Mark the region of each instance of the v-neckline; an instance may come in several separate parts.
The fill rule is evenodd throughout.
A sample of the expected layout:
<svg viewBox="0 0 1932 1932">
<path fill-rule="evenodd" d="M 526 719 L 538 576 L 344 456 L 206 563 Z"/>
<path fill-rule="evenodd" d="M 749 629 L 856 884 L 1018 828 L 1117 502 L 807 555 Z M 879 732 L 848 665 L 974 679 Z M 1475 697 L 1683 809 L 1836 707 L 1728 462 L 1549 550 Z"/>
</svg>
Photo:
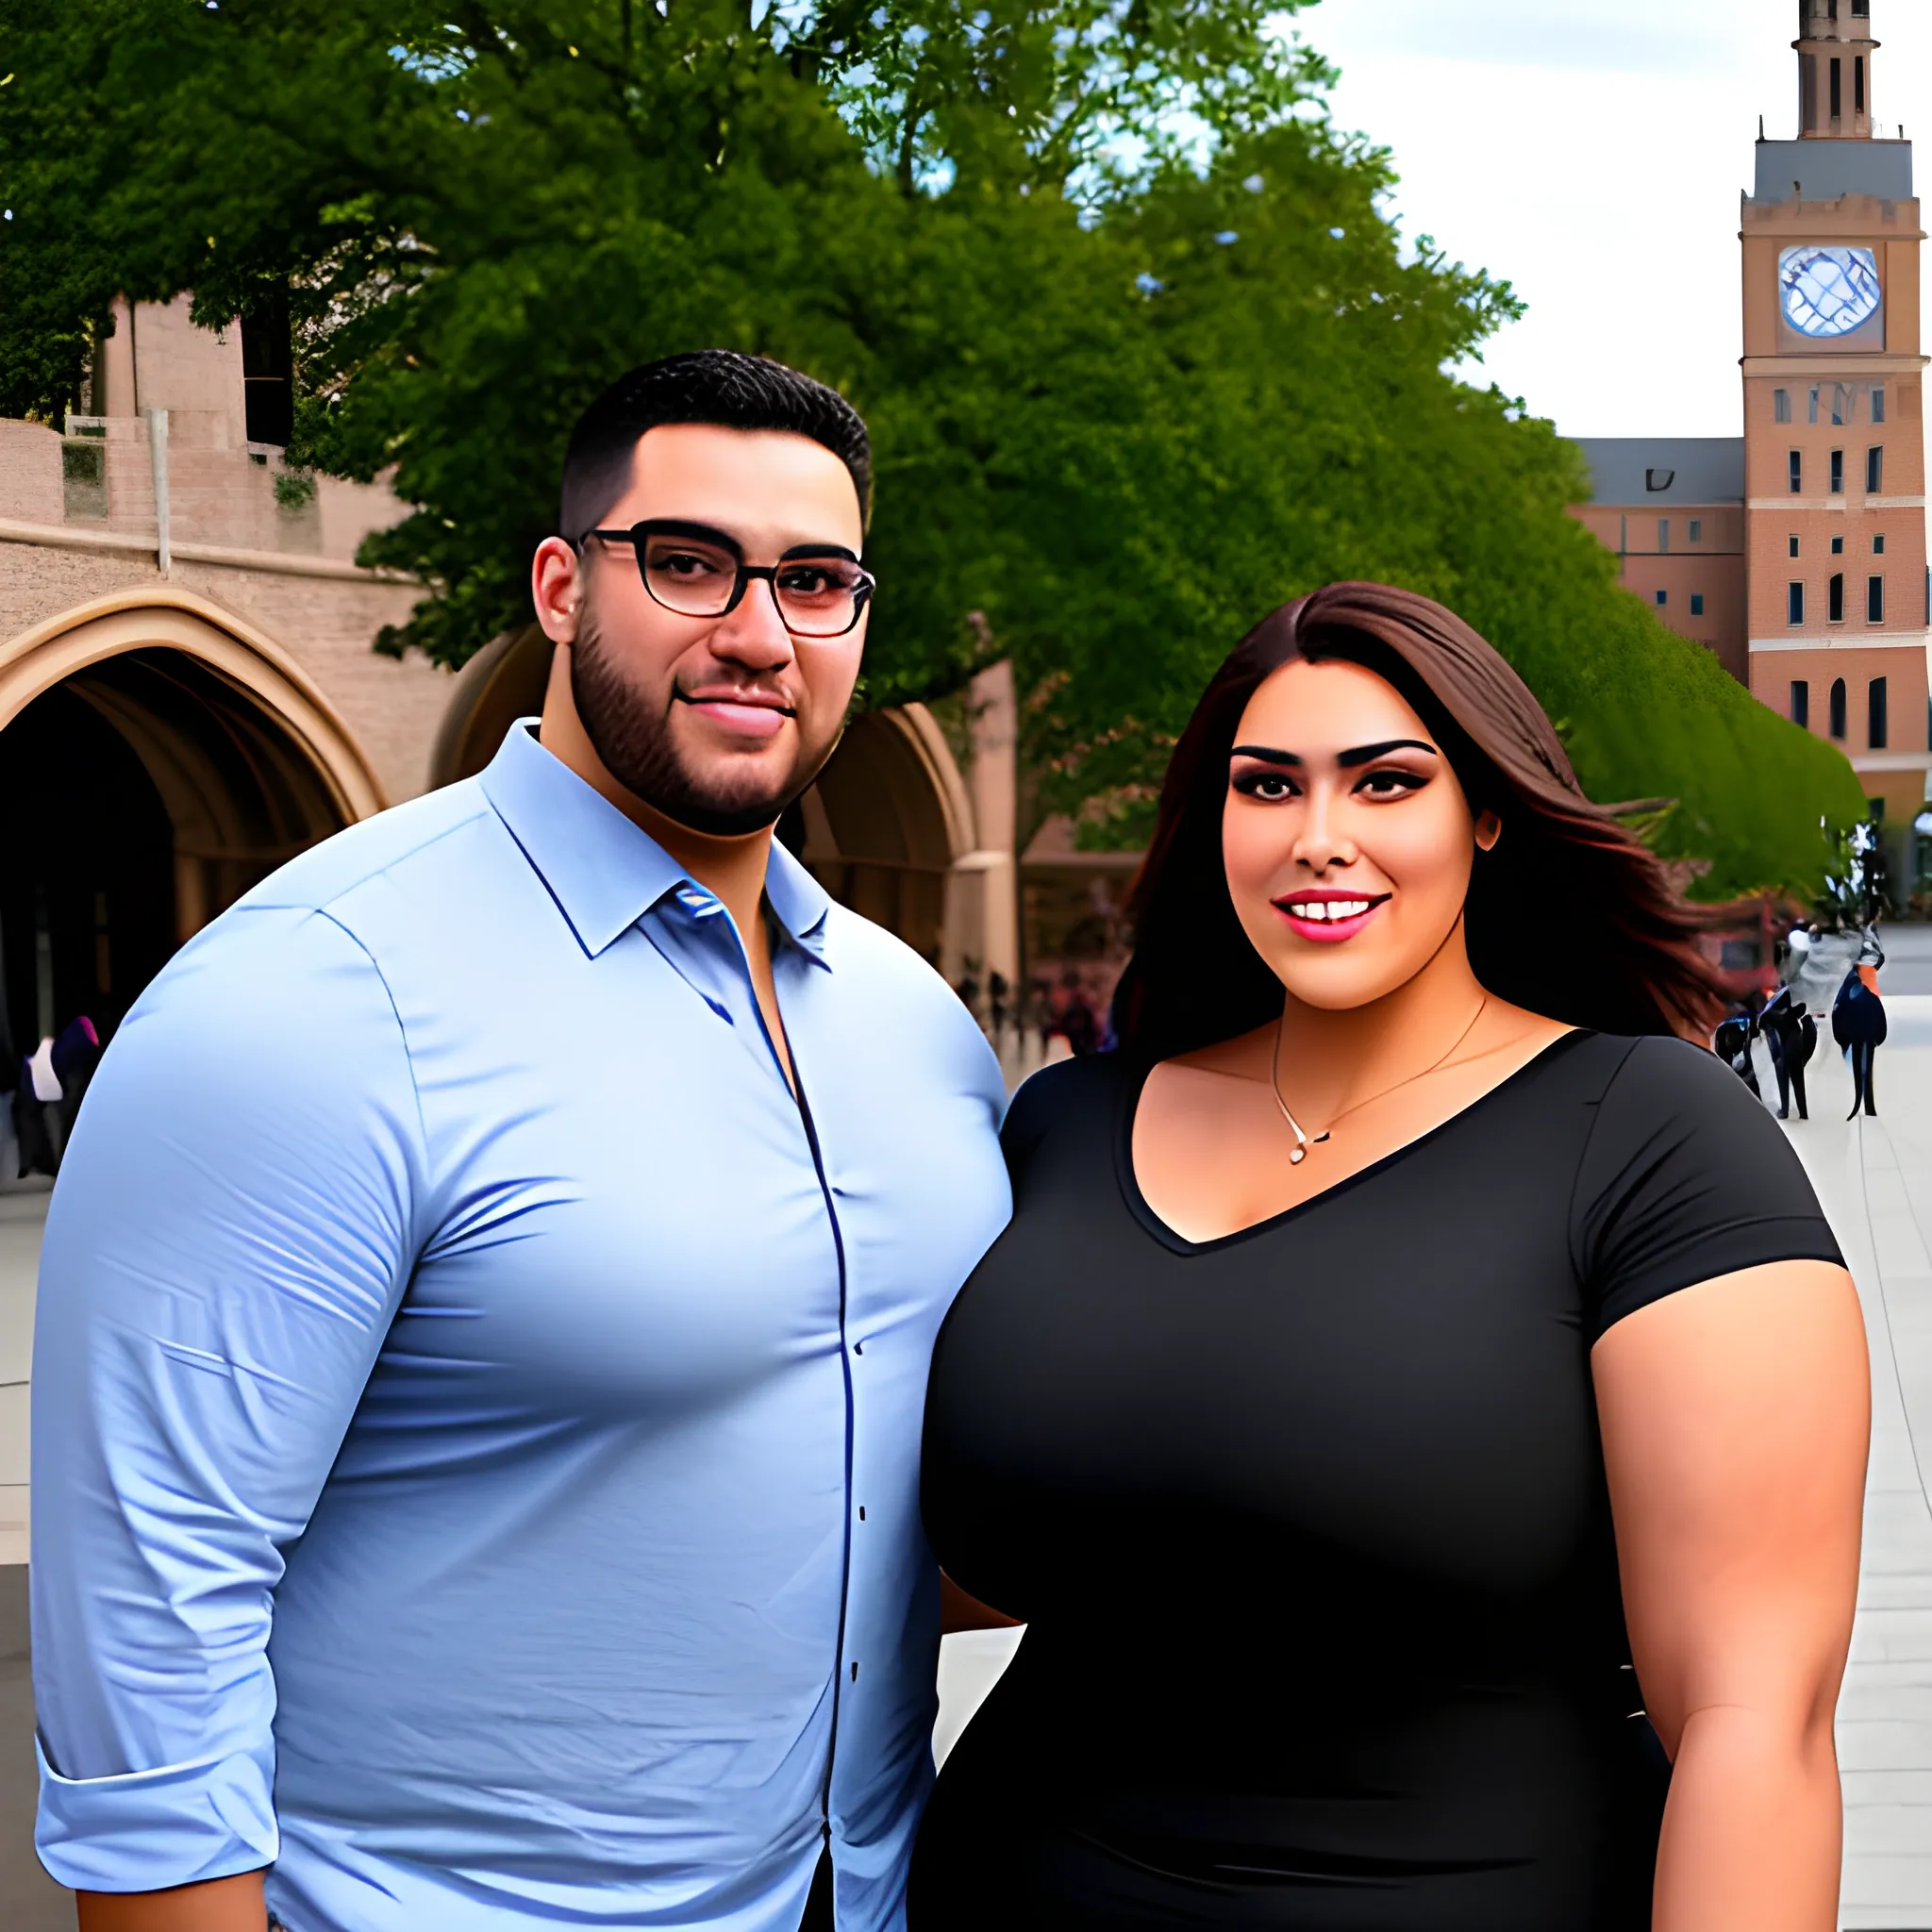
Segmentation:
<svg viewBox="0 0 1932 1932">
<path fill-rule="evenodd" d="M 1206 1255 L 1246 1241 L 1286 1224 L 1388 1171 L 1463 1123 L 1578 1041 L 1594 1036 L 1593 1030 L 1574 1026 L 1548 1043 L 1505 1077 L 1431 1128 L 1307 1198 L 1260 1220 L 1203 1241 L 1192 1241 L 1178 1232 L 1150 1207 L 1141 1188 L 1133 1161 L 1133 1132 L 1144 1086 L 1158 1062 L 1149 1062 L 1126 1073 L 1118 1103 L 1114 1135 L 1114 1164 L 1121 1193 L 1131 1213 L 1156 1240 L 1174 1253 L 1186 1256 Z"/>
</svg>

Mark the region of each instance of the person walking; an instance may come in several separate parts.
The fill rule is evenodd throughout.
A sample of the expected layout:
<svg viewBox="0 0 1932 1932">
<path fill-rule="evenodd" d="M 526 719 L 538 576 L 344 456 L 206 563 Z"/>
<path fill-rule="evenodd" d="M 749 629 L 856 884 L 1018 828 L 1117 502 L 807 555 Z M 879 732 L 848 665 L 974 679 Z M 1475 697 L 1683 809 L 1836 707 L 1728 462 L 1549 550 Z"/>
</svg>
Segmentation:
<svg viewBox="0 0 1932 1932">
<path fill-rule="evenodd" d="M 1716 1056 L 1732 1069 L 1754 1096 L 1762 1099 L 1750 1046 L 1757 1032 L 1757 1023 L 1749 1007 L 1737 1008 L 1720 1023 L 1712 1035 L 1712 1046 Z"/>
<path fill-rule="evenodd" d="M 1779 1092 L 1777 1118 L 1789 1119 L 1791 1100 L 1795 1096 L 1799 1120 L 1808 1119 L 1804 1074 L 1816 1049 L 1817 1024 L 1789 982 L 1779 988 L 1758 1016 L 1757 1024 L 1769 1046 Z"/>
<path fill-rule="evenodd" d="M 1857 1601 L 1869 1414 L 1868 1355 L 1857 1294 L 1791 1145 L 1703 1044 L 1722 997 L 1698 944 L 1709 919 L 1683 903 L 1657 858 L 1581 793 L 1557 736 L 1513 669 L 1456 616 L 1412 592 L 1336 585 L 1266 618 L 1213 677 L 1174 753 L 1133 906 L 1136 949 L 1115 994 L 1119 1051 L 1048 1067 L 1019 1090 L 1005 1132 L 1015 1215 L 952 1307 L 933 1359 L 923 1473 L 925 1519 L 947 1575 L 989 1609 L 1027 1621 L 1024 1644 L 948 1758 L 921 1833 L 908 1907 L 909 1931 L 1648 1932 L 1651 1927 L 1836 1932 L 1842 1811 L 1831 1725 Z"/>
<path fill-rule="evenodd" d="M 1848 971 L 1833 1005 L 1831 1019 L 1834 1041 L 1845 1051 L 1854 1079 L 1854 1100 L 1848 1122 L 1861 1111 L 1875 1117 L 1875 1051 L 1888 1036 L 1888 1021 L 1877 987 L 1877 964 L 1867 960 L 1861 951 L 1860 960 Z"/>
<path fill-rule="evenodd" d="M 937 974 L 891 935 L 840 907 L 770 835 L 836 747 L 857 680 L 874 580 L 861 561 L 871 475 L 865 427 L 837 393 L 773 361 L 711 350 L 634 371 L 591 404 L 569 441 L 558 530 L 534 555 L 534 609 L 556 650 L 541 718 L 515 724 L 486 772 L 349 830 L 275 874 L 192 941 L 136 1003 L 96 1072 L 48 1218 L 35 1341 L 33 1659 L 42 1763 L 39 1852 L 92 1929 L 324 1932 L 498 1932 L 539 1926 L 675 1926 L 683 1932 L 893 1932 L 931 1764 L 940 1584 L 917 1514 L 918 1434 L 933 1335 L 959 1282 L 1008 1217 L 1001 1074 L 983 1034 Z"/>
</svg>

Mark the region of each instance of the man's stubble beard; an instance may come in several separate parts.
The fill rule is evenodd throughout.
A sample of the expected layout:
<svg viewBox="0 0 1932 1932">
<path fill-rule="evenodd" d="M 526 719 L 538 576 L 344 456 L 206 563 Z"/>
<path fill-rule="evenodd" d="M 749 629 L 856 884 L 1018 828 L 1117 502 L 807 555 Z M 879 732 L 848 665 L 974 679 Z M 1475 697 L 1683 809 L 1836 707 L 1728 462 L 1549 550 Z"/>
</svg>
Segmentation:
<svg viewBox="0 0 1932 1932">
<path fill-rule="evenodd" d="M 798 752 L 789 772 L 775 787 L 748 771 L 737 785 L 708 784 L 685 765 L 673 738 L 671 708 L 682 701 L 671 695 L 662 712 L 654 713 L 648 697 L 628 681 L 603 640 L 594 613 L 586 604 L 571 651 L 571 683 L 575 708 L 586 734 L 607 771 L 635 796 L 674 823 L 712 837 L 740 837 L 772 826 L 820 774 L 840 740 L 836 730 L 823 745 L 807 745 L 801 726 Z"/>
</svg>

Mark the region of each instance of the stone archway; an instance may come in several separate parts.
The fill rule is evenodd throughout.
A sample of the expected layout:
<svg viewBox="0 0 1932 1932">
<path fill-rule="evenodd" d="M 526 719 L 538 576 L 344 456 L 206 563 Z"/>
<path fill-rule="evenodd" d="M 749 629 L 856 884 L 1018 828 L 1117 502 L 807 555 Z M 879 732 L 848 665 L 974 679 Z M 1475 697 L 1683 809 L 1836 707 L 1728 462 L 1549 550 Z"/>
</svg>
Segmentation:
<svg viewBox="0 0 1932 1932">
<path fill-rule="evenodd" d="M 287 652 L 232 613 L 172 586 L 157 585 L 107 597 L 73 609 L 0 646 L 0 806 L 9 831 L 0 846 L 0 964 L 8 1030 L 17 1043 L 86 1013 L 106 1033 L 175 947 L 284 860 L 387 804 L 373 769 L 326 699 Z"/>
</svg>

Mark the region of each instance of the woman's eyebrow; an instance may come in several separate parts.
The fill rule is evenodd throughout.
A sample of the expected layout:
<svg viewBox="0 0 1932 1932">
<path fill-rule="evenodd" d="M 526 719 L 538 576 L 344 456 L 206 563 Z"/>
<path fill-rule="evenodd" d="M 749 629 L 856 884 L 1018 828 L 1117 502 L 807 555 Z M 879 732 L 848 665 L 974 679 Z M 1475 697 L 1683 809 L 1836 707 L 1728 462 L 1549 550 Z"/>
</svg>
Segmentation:
<svg viewBox="0 0 1932 1932">
<path fill-rule="evenodd" d="M 1350 769 L 1371 762 L 1397 750 L 1413 749 L 1440 757 L 1438 748 L 1423 741 L 1392 740 L 1345 751 L 1337 756 L 1336 762 L 1339 768 Z"/>
<path fill-rule="evenodd" d="M 1237 745 L 1232 748 L 1229 757 L 1248 757 L 1263 762 L 1299 768 L 1305 761 L 1297 755 L 1288 751 L 1255 745 Z"/>
</svg>

